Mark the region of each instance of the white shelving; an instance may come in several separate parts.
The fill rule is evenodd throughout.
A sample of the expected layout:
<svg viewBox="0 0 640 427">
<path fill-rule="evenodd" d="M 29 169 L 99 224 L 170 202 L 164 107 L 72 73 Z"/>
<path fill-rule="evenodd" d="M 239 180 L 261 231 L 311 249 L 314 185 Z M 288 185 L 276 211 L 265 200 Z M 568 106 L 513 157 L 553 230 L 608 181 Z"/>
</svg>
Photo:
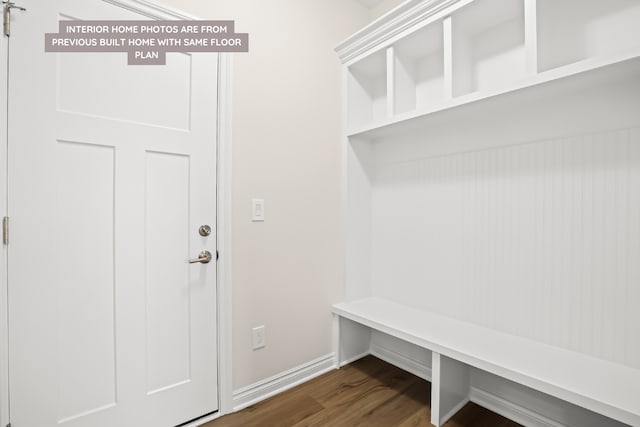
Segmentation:
<svg viewBox="0 0 640 427">
<path fill-rule="evenodd" d="M 364 59 L 350 66 L 348 70 L 348 118 L 350 124 L 356 126 L 373 123 L 377 122 L 388 117 L 387 92 L 387 76 L 386 55 L 383 51 L 375 53 Z"/>
<path fill-rule="evenodd" d="M 616 0 L 596 1 L 574 0 L 537 0 L 538 65 L 541 72 L 587 59 L 607 56 L 620 53 L 640 46 L 640 2 L 633 0 Z"/>
<path fill-rule="evenodd" d="M 552 80 L 562 78 L 638 56 L 640 49 L 640 5 L 636 0 L 587 1 L 581 0 L 476 0 L 449 1 L 451 12 L 436 14 L 427 25 L 420 24 L 413 30 L 405 31 L 402 37 L 391 38 L 361 59 L 357 58 L 347 63 L 348 114 L 347 133 L 351 135 L 421 116 Z"/>
<path fill-rule="evenodd" d="M 453 47 L 453 94 L 456 96 L 503 87 L 527 75 L 526 63 L 527 64 L 525 43 L 524 0 L 476 0 L 468 6 L 460 9 L 452 14 Z"/>
<path fill-rule="evenodd" d="M 393 45 L 394 73 L 393 77 L 394 99 L 394 114 L 400 114 L 415 111 L 422 111 L 437 108 L 442 105 L 446 97 L 446 91 L 444 77 L 444 56 L 443 25 L 442 21 L 437 21 L 401 40 Z"/>
<path fill-rule="evenodd" d="M 344 340 L 350 345 L 354 344 L 353 337 L 347 332 L 354 332 L 357 326 L 353 322 L 404 340 L 432 351 L 434 356 L 455 362 L 453 369 L 433 364 L 433 375 L 431 379 L 437 389 L 432 391 L 441 401 L 432 407 L 433 425 L 443 425 L 456 411 L 450 411 L 468 401 L 469 381 L 465 366 L 472 366 L 539 390 L 581 406 L 605 413 L 633 426 L 640 424 L 637 399 L 640 394 L 640 370 L 630 370 L 615 364 L 521 338 L 453 319 L 414 309 L 386 300 L 375 298 L 365 298 L 352 303 L 345 303 L 334 305 L 334 312 L 347 322 L 341 326 Z M 359 347 L 353 346 L 351 354 L 341 354 L 345 359 L 367 349 L 366 344 Z M 447 396 L 456 388 L 462 390 L 453 397 Z M 585 379 L 585 371 L 598 381 Z M 463 379 L 457 378 L 458 371 L 462 371 Z M 449 397 L 449 404 L 444 403 L 445 397 Z"/>
<path fill-rule="evenodd" d="M 436 388 L 451 386 L 462 392 L 482 369 L 632 425 L 640 421 L 640 403 L 602 389 L 588 366 L 596 366 L 601 378 L 614 373 L 620 381 L 638 374 L 640 362 L 640 264 L 625 261 L 640 257 L 640 178 L 640 1 L 630 0 L 410 0 L 340 45 L 338 51 L 345 65 L 348 119 L 345 130 L 345 279 L 343 304 L 334 307 L 339 326 L 338 356 L 343 361 L 371 351 L 413 372 L 432 368 Z M 429 336 L 434 315 L 465 322 L 486 332 L 510 335 L 509 342 L 533 342 L 532 352 L 547 348 L 561 366 L 575 368 L 571 376 L 553 375 L 543 378 L 547 366 L 533 364 L 526 379 L 488 365 L 520 367 L 521 357 L 502 343 L 493 355 L 471 349 L 465 358 L 414 338 L 411 322 L 400 322 L 404 312 L 420 313 L 420 336 Z M 563 401 L 545 401 L 552 425 L 621 426 L 617 422 L 574 407 L 567 412 Z M 435 390 L 437 423 L 442 423 L 463 401 Z M 383 307 L 396 307 L 397 315 L 374 311 L 359 319 L 352 310 L 367 307 L 368 301 L 382 301 Z M 579 398 L 581 378 L 587 378 L 586 401 Z M 520 401 L 524 411 L 539 395 Z M 421 348 L 398 346 L 398 337 Z M 499 396 L 501 386 L 483 394 Z M 593 365 L 573 362 L 593 358 Z"/>
</svg>

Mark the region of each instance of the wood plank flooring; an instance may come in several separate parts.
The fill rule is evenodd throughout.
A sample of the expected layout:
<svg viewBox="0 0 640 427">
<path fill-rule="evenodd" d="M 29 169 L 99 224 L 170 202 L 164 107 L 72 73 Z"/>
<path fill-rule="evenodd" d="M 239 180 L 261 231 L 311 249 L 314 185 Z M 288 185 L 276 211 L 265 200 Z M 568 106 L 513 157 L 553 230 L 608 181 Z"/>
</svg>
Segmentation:
<svg viewBox="0 0 640 427">
<path fill-rule="evenodd" d="M 335 370 L 290 390 L 238 412 L 207 423 L 203 427 L 313 427 L 317 426 L 348 427 L 430 427 L 430 384 L 425 381 L 376 358 L 369 356 L 339 370 Z M 444 426 L 449 427 L 516 427 L 518 424 L 474 404 L 470 403 Z"/>
</svg>

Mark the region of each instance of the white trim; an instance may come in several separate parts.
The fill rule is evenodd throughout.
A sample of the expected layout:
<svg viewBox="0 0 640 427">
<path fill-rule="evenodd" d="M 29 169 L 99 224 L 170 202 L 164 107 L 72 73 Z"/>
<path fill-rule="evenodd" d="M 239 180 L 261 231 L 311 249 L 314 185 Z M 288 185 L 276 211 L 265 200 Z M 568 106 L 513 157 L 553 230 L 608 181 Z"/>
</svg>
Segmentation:
<svg viewBox="0 0 640 427">
<path fill-rule="evenodd" d="M 441 425 L 445 424 L 452 418 L 466 405 L 470 402 L 470 398 L 466 398 L 462 400 L 451 409 L 448 413 L 441 417 L 440 421 Z"/>
<path fill-rule="evenodd" d="M 218 139 L 217 172 L 217 243 L 219 254 L 217 269 L 218 358 L 218 376 L 219 412 L 223 415 L 233 411 L 232 381 L 232 265 L 231 261 L 232 251 L 232 241 L 231 237 L 232 229 L 232 189 L 231 185 L 232 173 L 232 123 L 231 119 L 232 105 L 232 54 L 220 54 L 218 72 Z"/>
<path fill-rule="evenodd" d="M 340 59 L 344 63 L 370 50 L 374 47 L 383 47 L 384 42 L 411 28 L 417 23 L 423 21 L 432 16 L 457 3 L 462 0 L 408 0 L 340 43 L 335 49 Z"/>
<path fill-rule="evenodd" d="M 350 364 L 367 356 L 371 355 L 370 351 L 367 351 L 360 354 L 354 356 L 348 359 L 342 361 L 335 367 L 338 368 L 338 369 Z"/>
<path fill-rule="evenodd" d="M 9 423 L 9 402 L 8 389 L 9 377 L 8 354 L 8 257 L 7 247 L 0 243 L 1 247 L 0 252 L 0 300 L 0 413 L 0 425 L 4 426 Z M 0 36 L 2 40 L 1 45 L 5 48 L 1 51 L 2 59 L 0 63 L 0 101 L 0 137 L 0 219 L 8 214 L 7 176 L 8 172 L 6 167 L 7 163 L 7 93 L 8 37 Z"/>
<path fill-rule="evenodd" d="M 334 354 L 332 353 L 302 365 L 235 391 L 233 397 L 234 411 L 238 411 L 301 384 L 330 371 L 335 368 Z"/>
<path fill-rule="evenodd" d="M 431 367 L 409 358 L 399 353 L 384 347 L 372 343 L 371 346 L 370 354 L 382 360 L 408 372 L 418 377 L 430 382 L 432 381 L 432 371 Z"/>
<path fill-rule="evenodd" d="M 471 386 L 469 400 L 526 427 L 564 427 L 564 425 L 542 415 L 520 406 L 484 390 Z"/>
</svg>

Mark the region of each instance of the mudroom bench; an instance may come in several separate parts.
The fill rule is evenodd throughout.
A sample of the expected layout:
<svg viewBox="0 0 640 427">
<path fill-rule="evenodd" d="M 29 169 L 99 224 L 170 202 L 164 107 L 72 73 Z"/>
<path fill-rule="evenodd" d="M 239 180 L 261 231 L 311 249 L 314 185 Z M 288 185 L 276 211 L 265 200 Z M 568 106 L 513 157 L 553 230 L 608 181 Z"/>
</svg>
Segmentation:
<svg viewBox="0 0 640 427">
<path fill-rule="evenodd" d="M 440 427 L 470 400 L 470 369 L 476 368 L 515 382 L 632 426 L 640 426 L 640 370 L 515 336 L 396 303 L 385 299 L 372 297 L 334 305 L 333 310 L 336 345 L 336 366 L 341 367 L 370 353 L 370 331 L 378 331 L 428 350 L 432 356 L 430 377 L 431 381 L 431 423 Z"/>
</svg>

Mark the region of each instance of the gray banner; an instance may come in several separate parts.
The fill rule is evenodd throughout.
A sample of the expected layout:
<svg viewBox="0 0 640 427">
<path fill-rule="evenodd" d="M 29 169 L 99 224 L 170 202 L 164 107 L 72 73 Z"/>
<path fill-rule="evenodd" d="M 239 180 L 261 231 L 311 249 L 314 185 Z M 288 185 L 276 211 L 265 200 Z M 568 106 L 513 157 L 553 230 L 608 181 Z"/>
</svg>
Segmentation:
<svg viewBox="0 0 640 427">
<path fill-rule="evenodd" d="M 128 65 L 166 65 L 166 52 L 249 52 L 249 35 L 245 33 L 235 33 L 235 21 L 104 21 L 100 20 L 90 21 L 64 20 L 59 22 L 59 33 L 45 33 L 45 52 L 120 52 L 127 53 Z"/>
</svg>

